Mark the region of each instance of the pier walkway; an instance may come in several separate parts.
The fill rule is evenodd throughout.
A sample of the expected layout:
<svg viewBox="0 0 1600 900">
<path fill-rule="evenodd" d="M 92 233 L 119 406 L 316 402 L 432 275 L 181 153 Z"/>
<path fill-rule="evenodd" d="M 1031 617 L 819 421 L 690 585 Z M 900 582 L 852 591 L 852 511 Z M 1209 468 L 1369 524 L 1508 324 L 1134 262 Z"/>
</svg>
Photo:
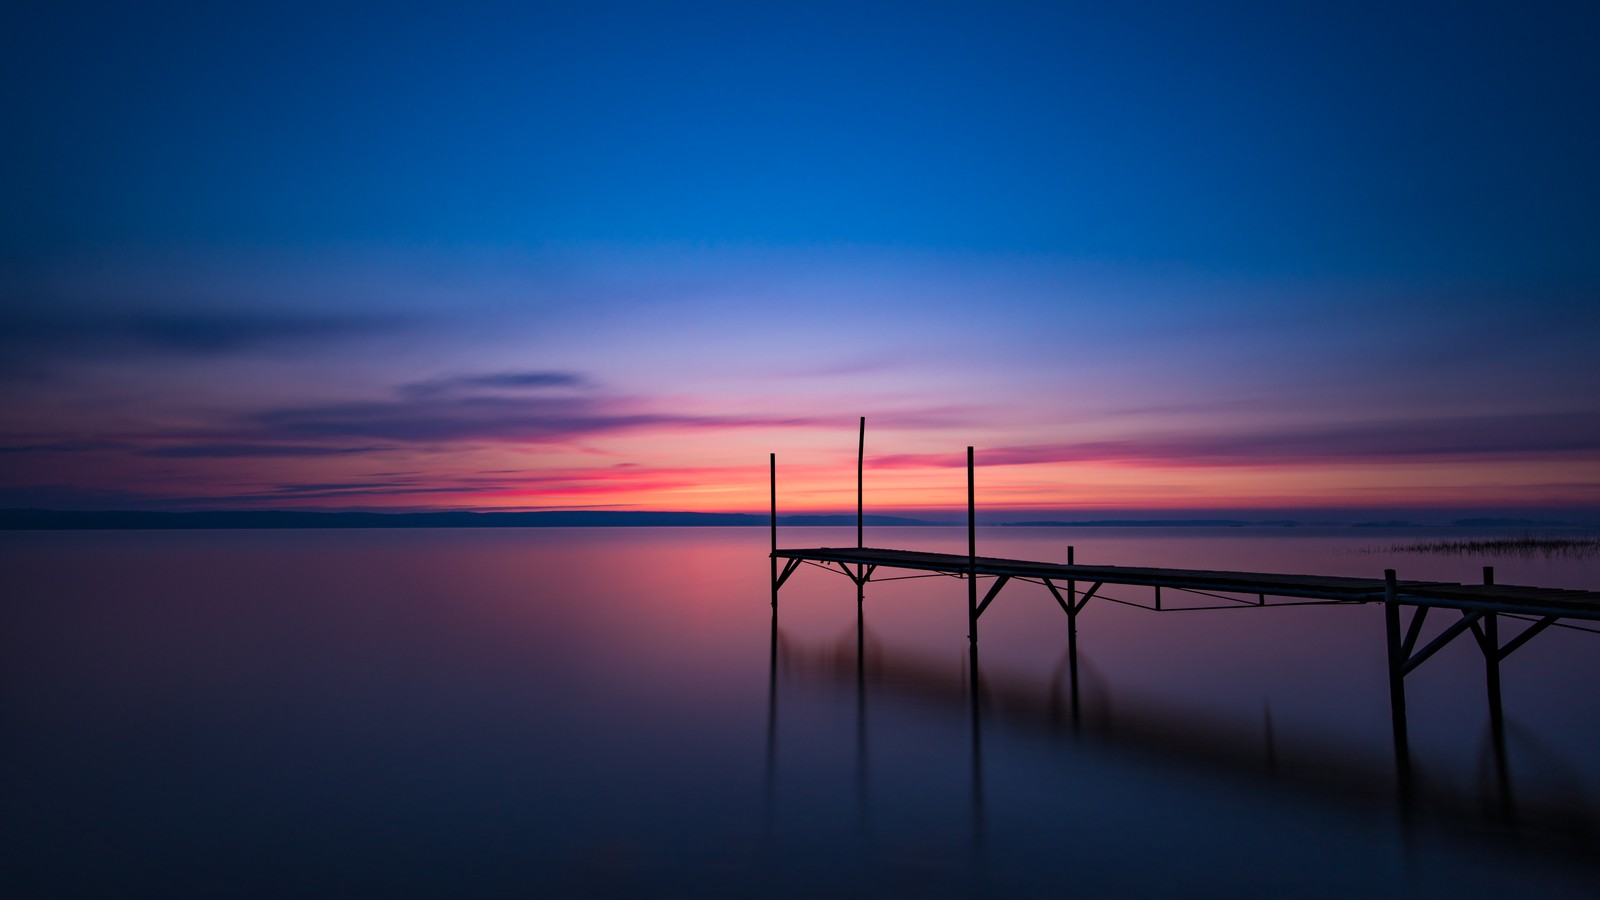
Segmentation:
<svg viewBox="0 0 1600 900">
<path fill-rule="evenodd" d="M 1471 585 L 1451 582 L 1395 581 L 1392 599 L 1387 579 L 1312 575 L 1070 564 L 906 550 L 862 547 L 842 548 L 772 549 L 773 558 L 786 561 L 776 583 L 779 587 L 801 563 L 816 562 L 866 584 L 879 568 L 921 571 L 963 578 L 972 575 L 997 579 L 976 612 L 981 614 L 1007 580 L 1018 579 L 1057 588 L 1080 582 L 1092 585 L 1079 600 L 1095 596 L 1104 584 L 1157 588 L 1151 605 L 1117 599 L 1112 601 L 1154 610 L 1228 609 L 1243 606 L 1290 605 L 1271 601 L 1276 598 L 1332 603 L 1398 602 L 1403 604 L 1538 617 L 1571 618 L 1600 621 L 1600 592 L 1493 584 Z M 1173 589 L 1229 602 L 1219 605 L 1162 605 L 1161 588 Z M 1218 594 L 1254 595 L 1255 602 Z"/>
<path fill-rule="evenodd" d="M 1077 616 L 1094 598 L 1159 611 L 1254 608 L 1273 606 L 1383 603 L 1384 610 L 1390 697 L 1396 754 L 1404 783 L 1410 768 L 1403 678 L 1456 638 L 1470 633 L 1484 656 L 1492 734 L 1503 741 L 1499 663 L 1551 626 L 1595 632 L 1594 628 L 1562 620 L 1600 621 L 1600 592 L 1495 584 L 1492 566 L 1484 568 L 1483 584 L 1399 580 L 1393 569 L 1376 578 L 1076 564 L 1070 546 L 1066 564 L 977 555 L 973 447 L 967 447 L 967 555 L 864 547 L 862 491 L 865 422 L 862 418 L 857 471 L 857 547 L 784 549 L 778 548 L 776 455 L 771 455 L 771 603 L 776 617 L 780 587 L 803 565 L 815 565 L 846 576 L 856 585 L 859 619 L 866 584 L 891 578 L 949 576 L 967 581 L 968 634 L 975 672 L 979 619 L 1010 581 L 1023 581 L 1045 586 L 1068 616 L 1067 638 L 1074 715 L 1077 711 Z M 1152 588 L 1150 604 L 1102 594 L 1106 585 Z M 1428 614 L 1437 608 L 1458 614 L 1419 648 Z M 914 571 L 923 575 L 877 577 L 878 569 Z M 1521 629 L 1503 641 L 1502 619 Z M 980 600 L 978 580 L 990 580 Z M 1403 609 L 1410 608 L 1409 622 L 1402 622 Z M 1171 591 L 1182 595 L 1174 605 Z"/>
</svg>

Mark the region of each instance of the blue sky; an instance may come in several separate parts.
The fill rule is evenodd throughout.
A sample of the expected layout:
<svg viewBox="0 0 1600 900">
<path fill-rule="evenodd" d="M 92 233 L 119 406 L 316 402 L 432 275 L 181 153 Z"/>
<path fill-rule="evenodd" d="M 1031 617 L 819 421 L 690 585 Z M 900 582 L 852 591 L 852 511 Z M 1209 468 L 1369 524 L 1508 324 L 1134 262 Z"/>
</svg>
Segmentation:
<svg viewBox="0 0 1600 900">
<path fill-rule="evenodd" d="M 0 145 L 0 327 L 5 505 L 294 505 L 297 486 L 342 484 L 347 505 L 427 507 L 446 486 L 459 505 L 745 508 L 760 499 L 739 459 L 784 449 L 815 469 L 817 509 L 835 503 L 824 473 L 858 413 L 888 428 L 881 452 L 907 458 L 972 442 L 1018 464 L 995 478 L 1044 506 L 1370 506 L 1382 503 L 1469 507 L 1600 506 L 1599 397 L 1600 160 L 1600 12 L 1591 4 L 870 4 L 144 5 L 23 4 L 4 13 L 0 76 L 10 137 Z M 907 507 L 928 470 L 891 494 Z M 451 385 L 422 403 L 417 385 Z"/>
</svg>

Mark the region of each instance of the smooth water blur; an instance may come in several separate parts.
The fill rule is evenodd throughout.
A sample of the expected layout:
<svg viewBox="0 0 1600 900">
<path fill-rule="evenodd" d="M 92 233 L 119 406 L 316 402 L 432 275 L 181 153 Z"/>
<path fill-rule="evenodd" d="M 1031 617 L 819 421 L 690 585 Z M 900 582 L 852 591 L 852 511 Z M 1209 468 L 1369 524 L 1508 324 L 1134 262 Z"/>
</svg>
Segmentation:
<svg viewBox="0 0 1600 900">
<path fill-rule="evenodd" d="M 1012 583 L 983 617 L 977 711 L 971 701 L 963 582 L 939 576 L 869 584 L 859 632 L 854 586 L 840 575 L 805 566 L 783 587 L 776 633 L 770 616 L 766 530 L 701 528 L 0 533 L 3 834 L 0 887 L 7 896 L 535 895 L 540 896 L 1138 894 L 1237 896 L 1591 895 L 1600 884 L 1600 710 L 1589 696 L 1600 679 L 1600 635 L 1551 628 L 1503 663 L 1506 755 L 1497 759 L 1488 726 L 1482 655 L 1468 639 L 1452 644 L 1406 679 L 1417 796 L 1404 806 L 1396 795 L 1380 608 L 1350 606 L 1156 613 L 1093 600 L 1079 618 L 1081 716 L 1074 725 L 1065 670 L 1066 618 L 1042 586 Z M 992 528 L 979 532 L 983 554 L 1063 561 L 1070 542 L 1079 562 L 1335 574 L 1474 581 L 1489 562 L 1501 583 L 1600 589 L 1600 564 L 1590 561 L 1421 556 L 1374 551 L 1418 532 Z M 869 545 L 962 552 L 964 530 L 876 528 Z M 783 546 L 852 545 L 853 530 L 787 529 Z M 1136 588 L 1109 594 L 1147 603 Z"/>
</svg>

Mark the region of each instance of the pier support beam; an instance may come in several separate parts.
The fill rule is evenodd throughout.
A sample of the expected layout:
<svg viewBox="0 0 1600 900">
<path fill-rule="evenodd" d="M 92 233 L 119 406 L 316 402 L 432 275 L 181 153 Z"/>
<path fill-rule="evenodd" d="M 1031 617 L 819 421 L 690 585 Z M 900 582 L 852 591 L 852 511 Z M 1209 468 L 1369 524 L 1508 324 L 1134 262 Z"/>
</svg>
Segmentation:
<svg viewBox="0 0 1600 900">
<path fill-rule="evenodd" d="M 1491 721 L 1499 722 L 1495 710 L 1498 692 L 1498 655 L 1487 645 L 1484 631 L 1479 624 L 1486 617 L 1493 618 L 1494 613 L 1473 609 L 1460 609 L 1461 618 L 1446 627 L 1420 650 L 1416 649 L 1422 635 L 1423 626 L 1431 607 L 1420 602 L 1412 601 L 1414 611 L 1402 637 L 1401 600 L 1394 570 L 1385 570 L 1384 606 L 1391 713 L 1398 783 L 1403 800 L 1409 800 L 1412 788 L 1412 771 L 1409 743 L 1404 678 L 1411 672 L 1457 637 L 1470 630 L 1476 637 L 1491 667 Z"/>
<path fill-rule="evenodd" d="M 1408 600 L 1414 611 L 1402 637 L 1401 600 L 1394 570 L 1386 570 L 1384 600 L 1391 709 L 1396 758 L 1402 792 L 1409 789 L 1410 762 L 1404 677 L 1463 633 L 1471 632 L 1484 657 L 1490 732 L 1502 787 L 1502 798 L 1509 802 L 1509 773 L 1505 770 L 1504 717 L 1501 696 L 1500 662 L 1546 628 L 1558 621 L 1558 615 L 1544 615 L 1503 645 L 1500 641 L 1499 612 L 1493 608 L 1455 608 L 1461 617 L 1446 627 L 1422 648 L 1418 649 L 1424 623 L 1432 607 L 1426 598 Z M 1493 567 L 1484 567 L 1484 586 L 1494 586 Z"/>
<path fill-rule="evenodd" d="M 1068 617 L 1068 664 L 1072 715 L 1074 724 L 1078 724 L 1080 716 L 1080 695 L 1078 683 L 1077 632 L 1076 621 L 1077 615 L 1102 586 L 1103 582 L 1095 582 L 1079 599 L 1076 587 L 1076 579 L 1069 579 L 1067 583 L 1067 593 L 1065 597 L 1050 579 L 1041 579 Z M 1068 565 L 1074 565 L 1074 548 L 1068 547 Z"/>
<path fill-rule="evenodd" d="M 1404 683 L 1405 668 L 1409 652 L 1401 635 L 1396 570 L 1385 570 L 1385 585 L 1384 606 L 1392 728 L 1396 761 L 1402 792 L 1410 789 L 1410 759 L 1406 717 Z M 1423 615 L 1423 610 L 1419 610 L 1417 616 Z"/>
<path fill-rule="evenodd" d="M 1485 658 L 1486 680 L 1490 717 L 1491 733 L 1498 736 L 1503 734 L 1503 712 L 1501 700 L 1500 677 L 1500 646 L 1497 614 L 1490 612 L 1483 619 L 1480 646 Z M 1483 584 L 1494 585 L 1494 568 L 1486 566 L 1483 570 Z"/>
</svg>

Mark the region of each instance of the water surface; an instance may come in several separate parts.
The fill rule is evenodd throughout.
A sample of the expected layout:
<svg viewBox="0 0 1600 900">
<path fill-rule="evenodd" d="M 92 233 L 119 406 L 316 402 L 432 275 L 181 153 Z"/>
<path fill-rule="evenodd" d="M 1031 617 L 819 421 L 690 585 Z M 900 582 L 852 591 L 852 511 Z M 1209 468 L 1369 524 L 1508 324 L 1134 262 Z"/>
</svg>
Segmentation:
<svg viewBox="0 0 1600 900">
<path fill-rule="evenodd" d="M 373 893 L 435 896 L 1058 895 L 1068 891 L 1209 896 L 1591 895 L 1599 882 L 1600 710 L 1588 695 L 1600 676 L 1600 636 L 1551 628 L 1504 663 L 1505 753 L 1497 757 L 1488 725 L 1482 656 L 1468 640 L 1451 645 L 1406 679 L 1417 790 L 1409 805 L 1396 799 L 1380 608 L 1309 607 L 1159 614 L 1095 601 L 1080 616 L 1080 711 L 1073 719 L 1064 662 L 1066 618 L 1041 586 L 1011 584 L 983 617 L 977 707 L 973 708 L 962 581 L 937 577 L 870 584 L 859 622 L 853 584 L 810 566 L 784 586 L 776 630 L 770 613 L 765 530 L 700 528 L 12 533 L 0 535 L 0 570 L 8 587 L 0 633 L 0 772 L 6 803 L 0 873 L 7 896 L 266 896 Z M 1600 589 L 1594 560 L 1485 559 L 1364 552 L 1420 532 L 983 528 L 981 553 L 1063 561 L 1070 542 L 1080 562 L 1381 576 L 1473 581 L 1488 561 L 1502 583 Z M 960 528 L 869 529 L 869 544 L 960 552 Z M 854 530 L 790 529 L 784 546 L 852 545 Z"/>
</svg>

